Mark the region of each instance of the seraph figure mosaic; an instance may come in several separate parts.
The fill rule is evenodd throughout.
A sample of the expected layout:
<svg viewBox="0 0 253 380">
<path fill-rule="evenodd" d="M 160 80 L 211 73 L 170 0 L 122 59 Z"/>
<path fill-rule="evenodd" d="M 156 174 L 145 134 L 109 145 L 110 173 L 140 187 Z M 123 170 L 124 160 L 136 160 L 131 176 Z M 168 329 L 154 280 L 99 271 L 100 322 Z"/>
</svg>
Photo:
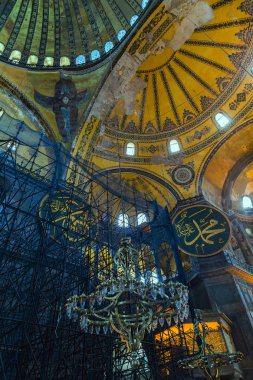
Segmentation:
<svg viewBox="0 0 253 380">
<path fill-rule="evenodd" d="M 90 93 L 87 89 L 78 93 L 75 85 L 71 78 L 62 78 L 55 84 L 55 93 L 54 97 L 47 96 L 40 93 L 36 91 L 34 93 L 34 97 L 37 102 L 44 107 L 48 109 L 52 109 L 55 115 L 56 122 L 64 142 L 69 142 L 73 137 L 73 133 L 77 130 L 78 124 L 78 107 L 83 103 L 90 97 Z"/>
</svg>

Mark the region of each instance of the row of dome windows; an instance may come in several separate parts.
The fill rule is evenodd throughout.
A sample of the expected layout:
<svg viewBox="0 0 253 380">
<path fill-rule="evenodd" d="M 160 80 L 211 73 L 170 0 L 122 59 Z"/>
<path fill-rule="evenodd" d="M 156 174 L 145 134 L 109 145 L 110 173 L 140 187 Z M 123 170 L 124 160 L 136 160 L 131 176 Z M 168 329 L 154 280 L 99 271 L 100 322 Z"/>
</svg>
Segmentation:
<svg viewBox="0 0 253 380">
<path fill-rule="evenodd" d="M 22 53 L 18 50 L 13 50 L 11 53 L 9 58 L 12 62 L 17 63 L 21 60 Z M 38 64 L 38 56 L 34 55 L 30 55 L 26 63 L 33 66 Z M 81 65 L 86 63 L 86 59 L 85 55 L 81 54 L 76 57 L 75 61 L 76 65 Z M 99 50 L 93 50 L 90 54 L 90 60 L 93 61 L 99 59 L 101 55 Z M 69 66 L 71 63 L 69 57 L 64 56 L 60 58 L 60 66 Z M 107 41 L 104 46 L 104 52 L 107 53 L 111 51 L 114 47 L 114 43 L 111 41 Z M 44 66 L 54 66 L 54 57 L 45 57 L 44 62 Z M 118 41 L 122 40 L 126 34 L 126 30 L 124 28 L 118 32 L 117 37 Z M 139 16 L 137 15 L 133 15 L 129 22 L 132 27 L 137 20 Z M 150 0 L 142 0 L 142 9 L 146 8 Z M 4 44 L 0 42 L 0 56 L 4 52 L 5 46 Z"/>
<path fill-rule="evenodd" d="M 128 214 L 124 213 L 120 213 L 118 216 L 117 221 L 117 225 L 122 228 L 129 228 L 130 226 L 130 219 Z M 147 223 L 148 221 L 147 215 L 144 213 L 139 213 L 136 218 L 136 220 L 137 226 L 138 226 L 144 223 Z"/>
<path fill-rule="evenodd" d="M 125 154 L 129 156 L 135 156 L 136 154 L 136 145 L 134 143 L 130 142 L 126 144 Z M 181 151 L 180 146 L 177 140 L 175 139 L 174 139 L 169 142 L 169 147 L 170 153 L 175 153 Z"/>
<path fill-rule="evenodd" d="M 216 123 L 218 127 L 223 128 L 227 127 L 230 124 L 231 120 L 228 115 L 227 115 L 223 112 L 218 112 L 214 117 Z M 169 141 L 169 145 L 168 148 L 170 153 L 176 153 L 180 152 L 181 149 L 178 140 L 174 139 L 173 139 Z M 135 156 L 136 154 L 136 145 L 132 142 L 130 142 L 126 144 L 125 154 L 129 156 Z"/>
</svg>

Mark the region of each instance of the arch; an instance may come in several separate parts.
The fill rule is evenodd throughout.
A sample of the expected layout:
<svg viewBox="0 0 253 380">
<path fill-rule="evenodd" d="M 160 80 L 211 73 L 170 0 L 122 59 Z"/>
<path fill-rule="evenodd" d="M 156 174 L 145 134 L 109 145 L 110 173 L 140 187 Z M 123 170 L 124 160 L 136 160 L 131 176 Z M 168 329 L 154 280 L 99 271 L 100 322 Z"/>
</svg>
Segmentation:
<svg viewBox="0 0 253 380">
<path fill-rule="evenodd" d="M 137 20 L 139 16 L 137 15 L 135 15 L 131 17 L 130 21 L 130 25 L 133 26 Z"/>
<path fill-rule="evenodd" d="M 126 34 L 126 30 L 123 29 L 119 31 L 117 35 L 118 40 L 121 41 L 124 37 Z"/>
<path fill-rule="evenodd" d="M 114 45 L 112 41 L 108 41 L 108 43 L 107 41 L 104 47 L 105 53 L 107 53 L 111 50 L 113 49 Z"/>
<path fill-rule="evenodd" d="M 158 183 L 166 189 L 174 198 L 176 204 L 176 201 L 180 201 L 182 196 L 181 195 L 178 191 L 178 188 L 177 190 L 167 182 L 165 180 L 154 174 L 138 168 L 122 167 L 121 169 L 121 173 L 132 173 L 146 177 Z M 100 172 L 93 177 L 92 180 L 106 175 L 109 173 L 113 174 L 117 174 L 120 170 L 117 168 L 113 168 L 111 169 L 105 170 Z M 87 182 L 88 186 L 89 182 Z"/>
<path fill-rule="evenodd" d="M 86 60 L 86 57 L 85 56 L 81 54 L 82 55 L 79 55 L 77 56 L 75 61 L 77 65 L 80 65 L 85 64 Z"/>
<path fill-rule="evenodd" d="M 117 225 L 122 228 L 128 228 L 130 224 L 129 222 L 129 218 L 128 214 L 124 213 L 120 213 L 117 218 Z"/>
<path fill-rule="evenodd" d="M 214 117 L 216 124 L 219 128 L 224 128 L 228 126 L 230 124 L 231 120 L 230 118 L 226 113 L 219 111 Z"/>
<path fill-rule="evenodd" d="M 136 152 L 136 148 L 134 143 L 132 142 L 128 142 L 126 145 L 126 155 L 131 156 L 135 156 Z"/>
<path fill-rule="evenodd" d="M 16 104 L 20 104 L 20 107 L 23 115 L 27 117 L 31 123 L 33 125 L 45 133 L 45 132 L 50 139 L 55 140 L 57 139 L 57 137 L 54 132 L 54 131 L 38 110 L 28 99 L 24 97 L 23 93 L 9 81 L 7 79 L 0 76 L 0 87 L 4 89 L 6 93 L 7 99 L 11 98 L 11 99 L 15 100 Z M 6 114 L 8 114 L 8 111 L 6 107 Z M 35 116 L 31 120 L 31 115 Z M 29 126 L 29 122 L 27 125 Z"/>
<path fill-rule="evenodd" d="M 176 153 L 180 151 L 180 146 L 178 141 L 179 140 L 173 139 L 169 141 L 169 149 L 170 153 Z"/>
<path fill-rule="evenodd" d="M 231 193 L 234 181 L 238 176 L 242 169 L 244 167 L 253 161 L 253 154 L 252 150 L 246 154 L 242 147 L 244 146 L 248 146 L 250 141 L 253 139 L 253 118 L 241 124 L 231 131 L 219 141 L 206 158 L 199 175 L 198 188 L 198 193 L 203 195 L 208 202 L 218 207 L 226 209 L 230 209 L 232 205 L 231 198 Z M 226 160 L 223 159 L 227 156 Z"/>
<path fill-rule="evenodd" d="M 92 61 L 93 61 L 100 58 L 100 52 L 97 50 L 93 50 L 90 55 L 91 62 Z"/>
</svg>

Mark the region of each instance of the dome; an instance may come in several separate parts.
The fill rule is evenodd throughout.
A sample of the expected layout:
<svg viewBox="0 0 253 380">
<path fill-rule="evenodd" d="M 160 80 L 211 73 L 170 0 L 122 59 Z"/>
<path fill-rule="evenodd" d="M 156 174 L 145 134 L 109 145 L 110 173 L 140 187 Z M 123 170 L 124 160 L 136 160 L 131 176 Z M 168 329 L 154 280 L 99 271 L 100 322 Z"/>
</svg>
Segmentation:
<svg viewBox="0 0 253 380">
<path fill-rule="evenodd" d="M 18 65 L 36 68 L 51 68 L 61 67 L 90 66 L 95 64 L 113 51 L 126 37 L 129 31 L 137 25 L 141 16 L 152 2 L 137 0 L 132 1 L 122 0 L 110 0 L 106 1 L 94 0 L 75 0 L 71 1 L 61 0 L 37 0 L 31 1 L 23 0 L 5 2 L 0 17 L 0 60 Z"/>
</svg>

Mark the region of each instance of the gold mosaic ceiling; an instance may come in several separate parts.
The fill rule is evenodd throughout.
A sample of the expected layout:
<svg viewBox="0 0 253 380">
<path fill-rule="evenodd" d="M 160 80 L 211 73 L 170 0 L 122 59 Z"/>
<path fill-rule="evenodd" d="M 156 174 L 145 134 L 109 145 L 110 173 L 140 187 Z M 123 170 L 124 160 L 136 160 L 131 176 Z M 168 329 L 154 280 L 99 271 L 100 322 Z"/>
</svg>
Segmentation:
<svg viewBox="0 0 253 380">
<path fill-rule="evenodd" d="M 37 68 L 41 67 L 48 68 L 63 66 L 67 67 L 88 66 L 98 61 L 114 50 L 125 38 L 130 30 L 138 24 L 138 20 L 151 5 L 151 1 L 133 0 L 71 0 L 3 0 L 0 4 L 0 60 L 7 62 Z M 152 5 L 157 2 L 153 0 Z"/>
<path fill-rule="evenodd" d="M 115 106 L 108 117 L 106 123 L 108 133 L 114 135 L 117 129 L 119 137 L 130 139 L 147 139 L 150 135 L 150 139 L 167 137 L 190 129 L 201 123 L 214 114 L 215 110 L 221 108 L 223 103 L 239 84 L 244 75 L 250 72 L 249 64 L 252 62 L 253 4 L 251 0 L 242 1 L 230 0 L 219 1 L 215 0 L 208 1 L 214 13 L 214 18 L 208 23 L 196 29 L 190 38 L 175 52 L 169 47 L 159 54 L 150 56 L 139 68 L 137 76 L 146 82 L 146 87 L 138 95 L 136 105 L 131 114 L 125 114 L 123 101 L 119 101 Z M 163 17 L 159 24 L 159 28 L 155 28 L 154 37 L 150 45 L 158 41 L 170 41 L 175 33 L 178 24 L 171 21 L 171 15 L 164 13 Z M 140 53 L 146 49 L 149 42 L 145 38 L 136 53 Z M 147 26 L 155 16 L 156 10 L 146 25 Z M 131 54 L 134 50 L 133 45 L 128 50 Z"/>
</svg>

